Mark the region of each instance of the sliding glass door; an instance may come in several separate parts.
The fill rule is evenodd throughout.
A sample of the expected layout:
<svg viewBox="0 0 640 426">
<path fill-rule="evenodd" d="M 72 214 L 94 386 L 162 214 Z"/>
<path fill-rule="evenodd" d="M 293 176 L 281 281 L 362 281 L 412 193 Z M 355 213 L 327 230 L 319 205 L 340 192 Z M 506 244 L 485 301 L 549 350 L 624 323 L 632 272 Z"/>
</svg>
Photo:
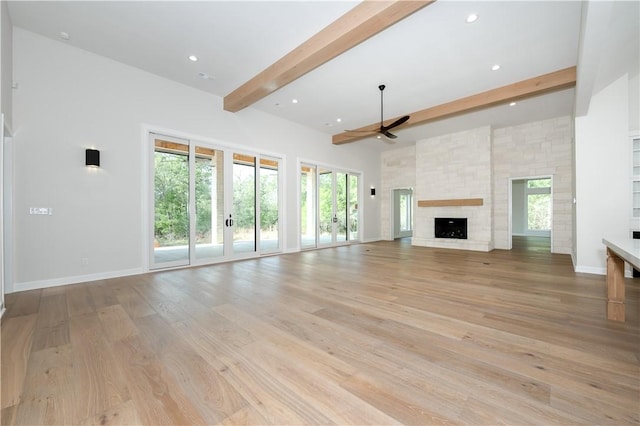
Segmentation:
<svg viewBox="0 0 640 426">
<path fill-rule="evenodd" d="M 301 249 L 333 245 L 359 239 L 358 229 L 359 215 L 358 203 L 359 185 L 359 175 L 303 163 L 300 170 L 300 192 Z"/>
<path fill-rule="evenodd" d="M 280 251 L 280 223 L 279 216 L 280 194 L 279 188 L 280 182 L 279 175 L 280 163 L 279 159 L 261 156 L 259 178 L 260 183 L 259 194 L 260 226 L 259 230 L 260 240 L 260 252 L 263 254 L 274 253 Z"/>
<path fill-rule="evenodd" d="M 300 171 L 300 219 L 301 241 L 301 248 L 305 249 L 317 247 L 316 236 L 317 225 L 316 178 L 316 166 L 302 163 Z"/>
<path fill-rule="evenodd" d="M 230 221 L 229 225 L 232 230 L 232 238 L 233 242 L 232 247 L 234 253 L 249 253 L 256 252 L 256 156 L 234 153 L 232 157 L 233 159 L 233 190 L 232 194 L 233 198 L 232 202 L 233 208 L 228 218 Z"/>
<path fill-rule="evenodd" d="M 154 177 L 153 181 L 154 207 L 153 250 L 152 265 L 174 266 L 188 265 L 190 256 L 190 250 L 189 191 L 189 146 L 188 141 L 165 138 L 161 139 L 157 138 L 154 141 Z"/>
<path fill-rule="evenodd" d="M 196 259 L 210 259 L 224 257 L 224 152 L 211 148 L 196 146 L 195 151 L 195 253 Z"/>
<path fill-rule="evenodd" d="M 280 159 L 274 157 L 262 158 L 259 154 L 241 153 L 196 143 L 192 141 L 161 135 L 151 134 L 153 157 L 151 172 L 152 191 L 151 203 L 152 219 L 150 269 L 209 263 L 217 261 L 256 256 L 260 254 L 281 251 L 280 237 Z"/>
</svg>

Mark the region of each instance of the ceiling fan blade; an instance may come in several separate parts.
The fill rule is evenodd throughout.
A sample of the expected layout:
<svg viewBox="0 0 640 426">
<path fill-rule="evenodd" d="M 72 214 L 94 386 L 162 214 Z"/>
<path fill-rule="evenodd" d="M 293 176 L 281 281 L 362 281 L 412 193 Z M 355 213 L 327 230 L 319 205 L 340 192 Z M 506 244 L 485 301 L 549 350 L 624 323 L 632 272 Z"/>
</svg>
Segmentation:
<svg viewBox="0 0 640 426">
<path fill-rule="evenodd" d="M 380 131 L 376 129 L 372 129 L 370 130 L 344 130 L 344 132 L 355 133 L 374 133 Z"/>
<path fill-rule="evenodd" d="M 381 131 L 386 131 L 393 128 L 398 126 L 404 123 L 409 120 L 410 116 L 406 115 L 395 121 L 389 125 L 387 126 L 381 126 Z"/>
<path fill-rule="evenodd" d="M 392 139 L 396 139 L 397 137 L 397 136 L 385 130 L 386 131 L 383 131 L 379 132 L 387 138 Z"/>
</svg>

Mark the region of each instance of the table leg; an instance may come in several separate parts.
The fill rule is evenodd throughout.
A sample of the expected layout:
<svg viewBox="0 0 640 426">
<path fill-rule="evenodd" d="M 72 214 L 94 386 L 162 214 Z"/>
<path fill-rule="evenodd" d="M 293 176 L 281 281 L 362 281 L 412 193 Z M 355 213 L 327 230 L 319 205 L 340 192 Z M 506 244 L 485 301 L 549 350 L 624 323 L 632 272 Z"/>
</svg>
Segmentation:
<svg viewBox="0 0 640 426">
<path fill-rule="evenodd" d="M 607 312 L 607 318 L 610 320 L 625 322 L 625 309 L 624 304 L 625 294 L 624 271 L 624 260 L 607 248 L 607 287 L 608 291 Z"/>
</svg>

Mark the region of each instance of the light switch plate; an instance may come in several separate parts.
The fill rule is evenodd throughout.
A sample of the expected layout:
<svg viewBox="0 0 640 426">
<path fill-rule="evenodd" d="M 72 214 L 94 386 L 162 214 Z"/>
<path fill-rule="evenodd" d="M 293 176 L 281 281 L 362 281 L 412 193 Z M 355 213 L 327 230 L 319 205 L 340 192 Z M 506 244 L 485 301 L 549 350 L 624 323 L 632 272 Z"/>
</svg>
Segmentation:
<svg viewBox="0 0 640 426">
<path fill-rule="evenodd" d="M 52 208 L 38 207 L 31 207 L 29 210 L 29 214 L 32 215 L 52 215 Z"/>
</svg>

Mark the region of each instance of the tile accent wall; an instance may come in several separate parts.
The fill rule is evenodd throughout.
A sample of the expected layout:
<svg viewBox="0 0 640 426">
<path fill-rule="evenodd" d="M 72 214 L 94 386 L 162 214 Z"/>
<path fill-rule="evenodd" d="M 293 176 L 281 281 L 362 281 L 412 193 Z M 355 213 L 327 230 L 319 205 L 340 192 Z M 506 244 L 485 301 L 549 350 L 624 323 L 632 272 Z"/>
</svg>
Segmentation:
<svg viewBox="0 0 640 426">
<path fill-rule="evenodd" d="M 486 251 L 509 248 L 509 179 L 545 176 L 553 176 L 553 220 L 552 249 L 554 253 L 571 254 L 572 244 L 573 120 L 568 116 L 504 128 L 492 129 L 488 126 L 418 141 L 415 146 L 383 152 L 381 156 L 382 189 L 380 195 L 382 239 L 390 239 L 390 193 L 393 188 L 414 187 L 414 201 L 435 199 L 483 198 L 484 206 L 442 207 L 414 207 L 414 245 Z M 468 217 L 468 240 L 434 239 L 434 220 L 435 217 Z"/>
<path fill-rule="evenodd" d="M 416 200 L 476 198 L 482 198 L 484 202 L 483 206 L 417 207 L 414 214 L 414 232 L 413 245 L 484 251 L 493 250 L 492 213 L 493 200 L 492 193 L 492 183 L 491 127 L 487 126 L 471 130 L 422 140 L 416 143 L 416 183 L 414 195 Z M 468 218 L 468 240 L 440 239 L 434 237 L 434 217 Z"/>
<path fill-rule="evenodd" d="M 494 236 L 495 248 L 504 249 L 509 248 L 509 181 L 513 178 L 545 176 L 553 176 L 553 214 L 552 249 L 553 253 L 571 254 L 572 242 L 572 208 L 573 120 L 569 116 L 561 117 L 507 128 L 495 129 L 493 133 L 493 177 L 494 199 Z"/>
</svg>

